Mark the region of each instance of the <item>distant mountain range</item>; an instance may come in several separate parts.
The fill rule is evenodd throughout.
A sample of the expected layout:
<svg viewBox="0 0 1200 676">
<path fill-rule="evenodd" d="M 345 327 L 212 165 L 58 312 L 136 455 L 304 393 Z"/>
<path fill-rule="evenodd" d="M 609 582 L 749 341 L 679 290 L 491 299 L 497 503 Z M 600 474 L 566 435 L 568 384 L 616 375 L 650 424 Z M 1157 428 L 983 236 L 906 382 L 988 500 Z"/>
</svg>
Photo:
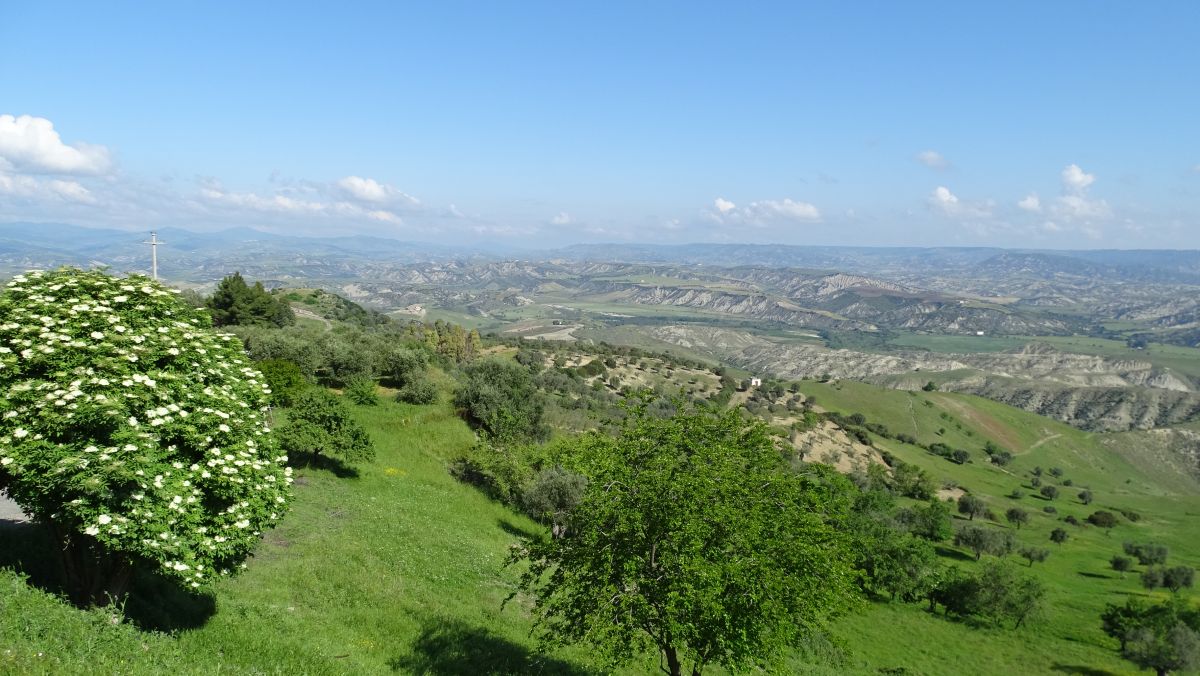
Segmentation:
<svg viewBox="0 0 1200 676">
<path fill-rule="evenodd" d="M 580 244 L 557 249 L 498 252 L 471 246 L 451 246 L 367 236 L 313 237 L 280 235 L 247 228 L 202 232 L 167 227 L 157 232 L 165 245 L 160 251 L 160 270 L 164 276 L 201 282 L 235 269 L 277 271 L 288 276 L 354 276 L 355 263 L 406 265 L 439 261 L 508 259 L 681 264 L 687 265 L 784 267 L 849 272 L 899 279 L 920 275 L 944 277 L 1018 277 L 1033 279 L 1084 278 L 1184 284 L 1200 283 L 1200 250 L 1017 250 L 981 247 L 893 248 L 730 244 Z M 148 233 L 51 223 L 0 223 L 0 268 L 46 267 L 60 265 L 108 265 L 123 271 L 145 271 L 149 268 Z"/>
</svg>

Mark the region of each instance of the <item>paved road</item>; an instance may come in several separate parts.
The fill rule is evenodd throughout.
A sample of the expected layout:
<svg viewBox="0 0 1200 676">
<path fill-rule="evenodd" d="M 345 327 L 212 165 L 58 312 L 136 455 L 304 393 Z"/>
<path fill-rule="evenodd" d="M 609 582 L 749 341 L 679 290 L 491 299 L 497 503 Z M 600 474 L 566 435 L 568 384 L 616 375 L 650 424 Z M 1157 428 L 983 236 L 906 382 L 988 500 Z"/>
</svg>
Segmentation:
<svg viewBox="0 0 1200 676">
<path fill-rule="evenodd" d="M 28 520 L 26 516 L 15 503 L 10 500 L 2 493 L 0 493 L 0 521 L 15 521 L 19 522 Z"/>
</svg>

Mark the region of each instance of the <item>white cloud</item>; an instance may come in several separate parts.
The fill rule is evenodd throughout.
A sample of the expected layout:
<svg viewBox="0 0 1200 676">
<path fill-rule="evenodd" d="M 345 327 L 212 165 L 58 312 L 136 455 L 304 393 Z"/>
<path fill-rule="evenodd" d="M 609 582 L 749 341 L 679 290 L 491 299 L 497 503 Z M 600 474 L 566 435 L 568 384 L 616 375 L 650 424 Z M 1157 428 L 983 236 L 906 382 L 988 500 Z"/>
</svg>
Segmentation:
<svg viewBox="0 0 1200 676">
<path fill-rule="evenodd" d="M 821 214 L 816 206 L 808 202 L 794 201 L 790 199 L 784 199 L 780 201 L 772 200 L 753 202 L 745 209 L 751 221 L 762 222 L 776 220 L 801 221 L 815 222 L 821 220 Z"/>
<path fill-rule="evenodd" d="M 1070 164 L 1063 170 L 1061 175 L 1064 188 L 1066 192 L 1080 193 L 1086 190 L 1095 180 L 1095 176 L 1084 172 L 1077 164 Z"/>
<path fill-rule="evenodd" d="M 36 201 L 64 202 L 82 204 L 94 204 L 98 201 L 88 189 L 78 182 L 69 180 L 44 180 L 30 176 L 14 175 L 0 173 L 0 194 Z"/>
<path fill-rule="evenodd" d="M 567 225 L 573 222 L 572 218 L 566 211 L 561 211 L 551 219 L 551 223 L 555 225 Z"/>
<path fill-rule="evenodd" d="M 403 204 L 411 206 L 419 205 L 419 200 L 389 185 L 378 182 L 373 179 L 356 176 L 347 176 L 337 181 L 335 185 L 345 197 L 356 201 L 377 204 Z"/>
<path fill-rule="evenodd" d="M 103 146 L 80 143 L 69 145 L 64 143 L 50 120 L 27 115 L 17 116 L 0 114 L 0 168 L 23 173 L 66 174 L 101 174 L 107 172 L 111 166 L 109 151 Z"/>
<path fill-rule="evenodd" d="M 948 188 L 944 186 L 937 186 L 930 195 L 927 201 L 930 207 L 948 217 L 959 219 L 986 219 L 991 217 L 994 204 L 990 199 L 980 202 L 964 202 Z"/>
<path fill-rule="evenodd" d="M 1017 202 L 1017 206 L 1023 210 L 1036 213 L 1040 213 L 1042 210 L 1040 199 L 1037 193 L 1030 193 L 1029 195 Z"/>
<path fill-rule="evenodd" d="M 200 189 L 200 197 L 207 203 L 218 206 L 266 214 L 303 215 L 318 217 L 354 219 L 395 224 L 403 224 L 402 218 L 389 210 L 368 208 L 346 201 L 327 201 L 320 199 L 311 199 L 299 198 L 283 193 L 261 195 L 251 192 L 239 193 L 226 191 L 218 186 L 211 186 Z"/>
<path fill-rule="evenodd" d="M 732 202 L 718 197 L 713 204 L 714 210 L 707 210 L 701 213 L 705 219 L 720 224 L 734 223 L 747 225 L 764 226 L 775 223 L 796 222 L 818 222 L 822 219 L 819 209 L 813 204 L 788 198 L 780 200 L 764 200 L 752 202 L 741 208 Z"/>
<path fill-rule="evenodd" d="M 937 170 L 944 170 L 949 168 L 950 164 L 948 160 L 938 152 L 933 150 L 926 150 L 916 154 L 915 159 L 926 167 Z"/>
<path fill-rule="evenodd" d="M 1083 223 L 1089 225 L 1087 232 L 1088 236 L 1096 238 L 1100 236 L 1099 230 L 1090 226 L 1093 221 L 1108 219 L 1113 213 L 1104 199 L 1089 199 L 1088 189 L 1096 180 L 1095 175 L 1086 173 L 1077 164 L 1070 164 L 1061 173 L 1064 194 L 1056 199 L 1051 211 L 1055 218 L 1061 221 Z"/>
</svg>

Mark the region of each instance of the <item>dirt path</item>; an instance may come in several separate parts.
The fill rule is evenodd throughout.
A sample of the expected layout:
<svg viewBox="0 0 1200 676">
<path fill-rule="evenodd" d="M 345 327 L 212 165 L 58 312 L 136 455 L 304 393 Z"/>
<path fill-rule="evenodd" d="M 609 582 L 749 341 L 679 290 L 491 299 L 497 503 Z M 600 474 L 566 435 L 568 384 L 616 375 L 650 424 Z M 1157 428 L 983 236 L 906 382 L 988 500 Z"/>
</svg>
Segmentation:
<svg viewBox="0 0 1200 676">
<path fill-rule="evenodd" d="M 913 436 L 919 438 L 920 433 L 913 402 L 913 397 L 908 397 L 908 406 L 913 425 L 914 431 Z"/>
<path fill-rule="evenodd" d="M 1043 437 L 1031 445 L 1025 452 L 1027 453 L 1038 448 L 1044 444 L 1048 442 L 1058 438 L 1062 436 L 1060 432 Z"/>
<path fill-rule="evenodd" d="M 309 310 L 302 308 L 293 306 L 293 311 L 296 316 L 314 320 L 322 322 L 324 325 L 324 330 L 327 332 L 332 330 L 332 325 L 329 320 Z"/>
</svg>

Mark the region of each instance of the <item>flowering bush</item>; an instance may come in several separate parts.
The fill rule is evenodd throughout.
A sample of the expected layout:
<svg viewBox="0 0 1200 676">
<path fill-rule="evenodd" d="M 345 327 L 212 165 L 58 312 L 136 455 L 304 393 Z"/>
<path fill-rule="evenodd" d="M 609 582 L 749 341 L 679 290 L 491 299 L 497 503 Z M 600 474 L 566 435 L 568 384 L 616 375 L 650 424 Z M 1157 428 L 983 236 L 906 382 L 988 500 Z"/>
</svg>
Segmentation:
<svg viewBox="0 0 1200 676">
<path fill-rule="evenodd" d="M 264 531 L 281 518 L 290 495 L 291 473 L 267 426 L 264 411 L 269 391 L 260 373 L 249 366 L 238 339 L 212 331 L 208 315 L 181 302 L 175 293 L 144 277 L 117 278 L 101 272 L 65 268 L 49 272 L 30 272 L 14 277 L 0 295 L 0 485 L 34 518 L 48 524 L 73 548 L 85 547 L 93 564 L 97 557 L 126 562 L 143 561 L 194 587 L 237 569 Z"/>
</svg>

